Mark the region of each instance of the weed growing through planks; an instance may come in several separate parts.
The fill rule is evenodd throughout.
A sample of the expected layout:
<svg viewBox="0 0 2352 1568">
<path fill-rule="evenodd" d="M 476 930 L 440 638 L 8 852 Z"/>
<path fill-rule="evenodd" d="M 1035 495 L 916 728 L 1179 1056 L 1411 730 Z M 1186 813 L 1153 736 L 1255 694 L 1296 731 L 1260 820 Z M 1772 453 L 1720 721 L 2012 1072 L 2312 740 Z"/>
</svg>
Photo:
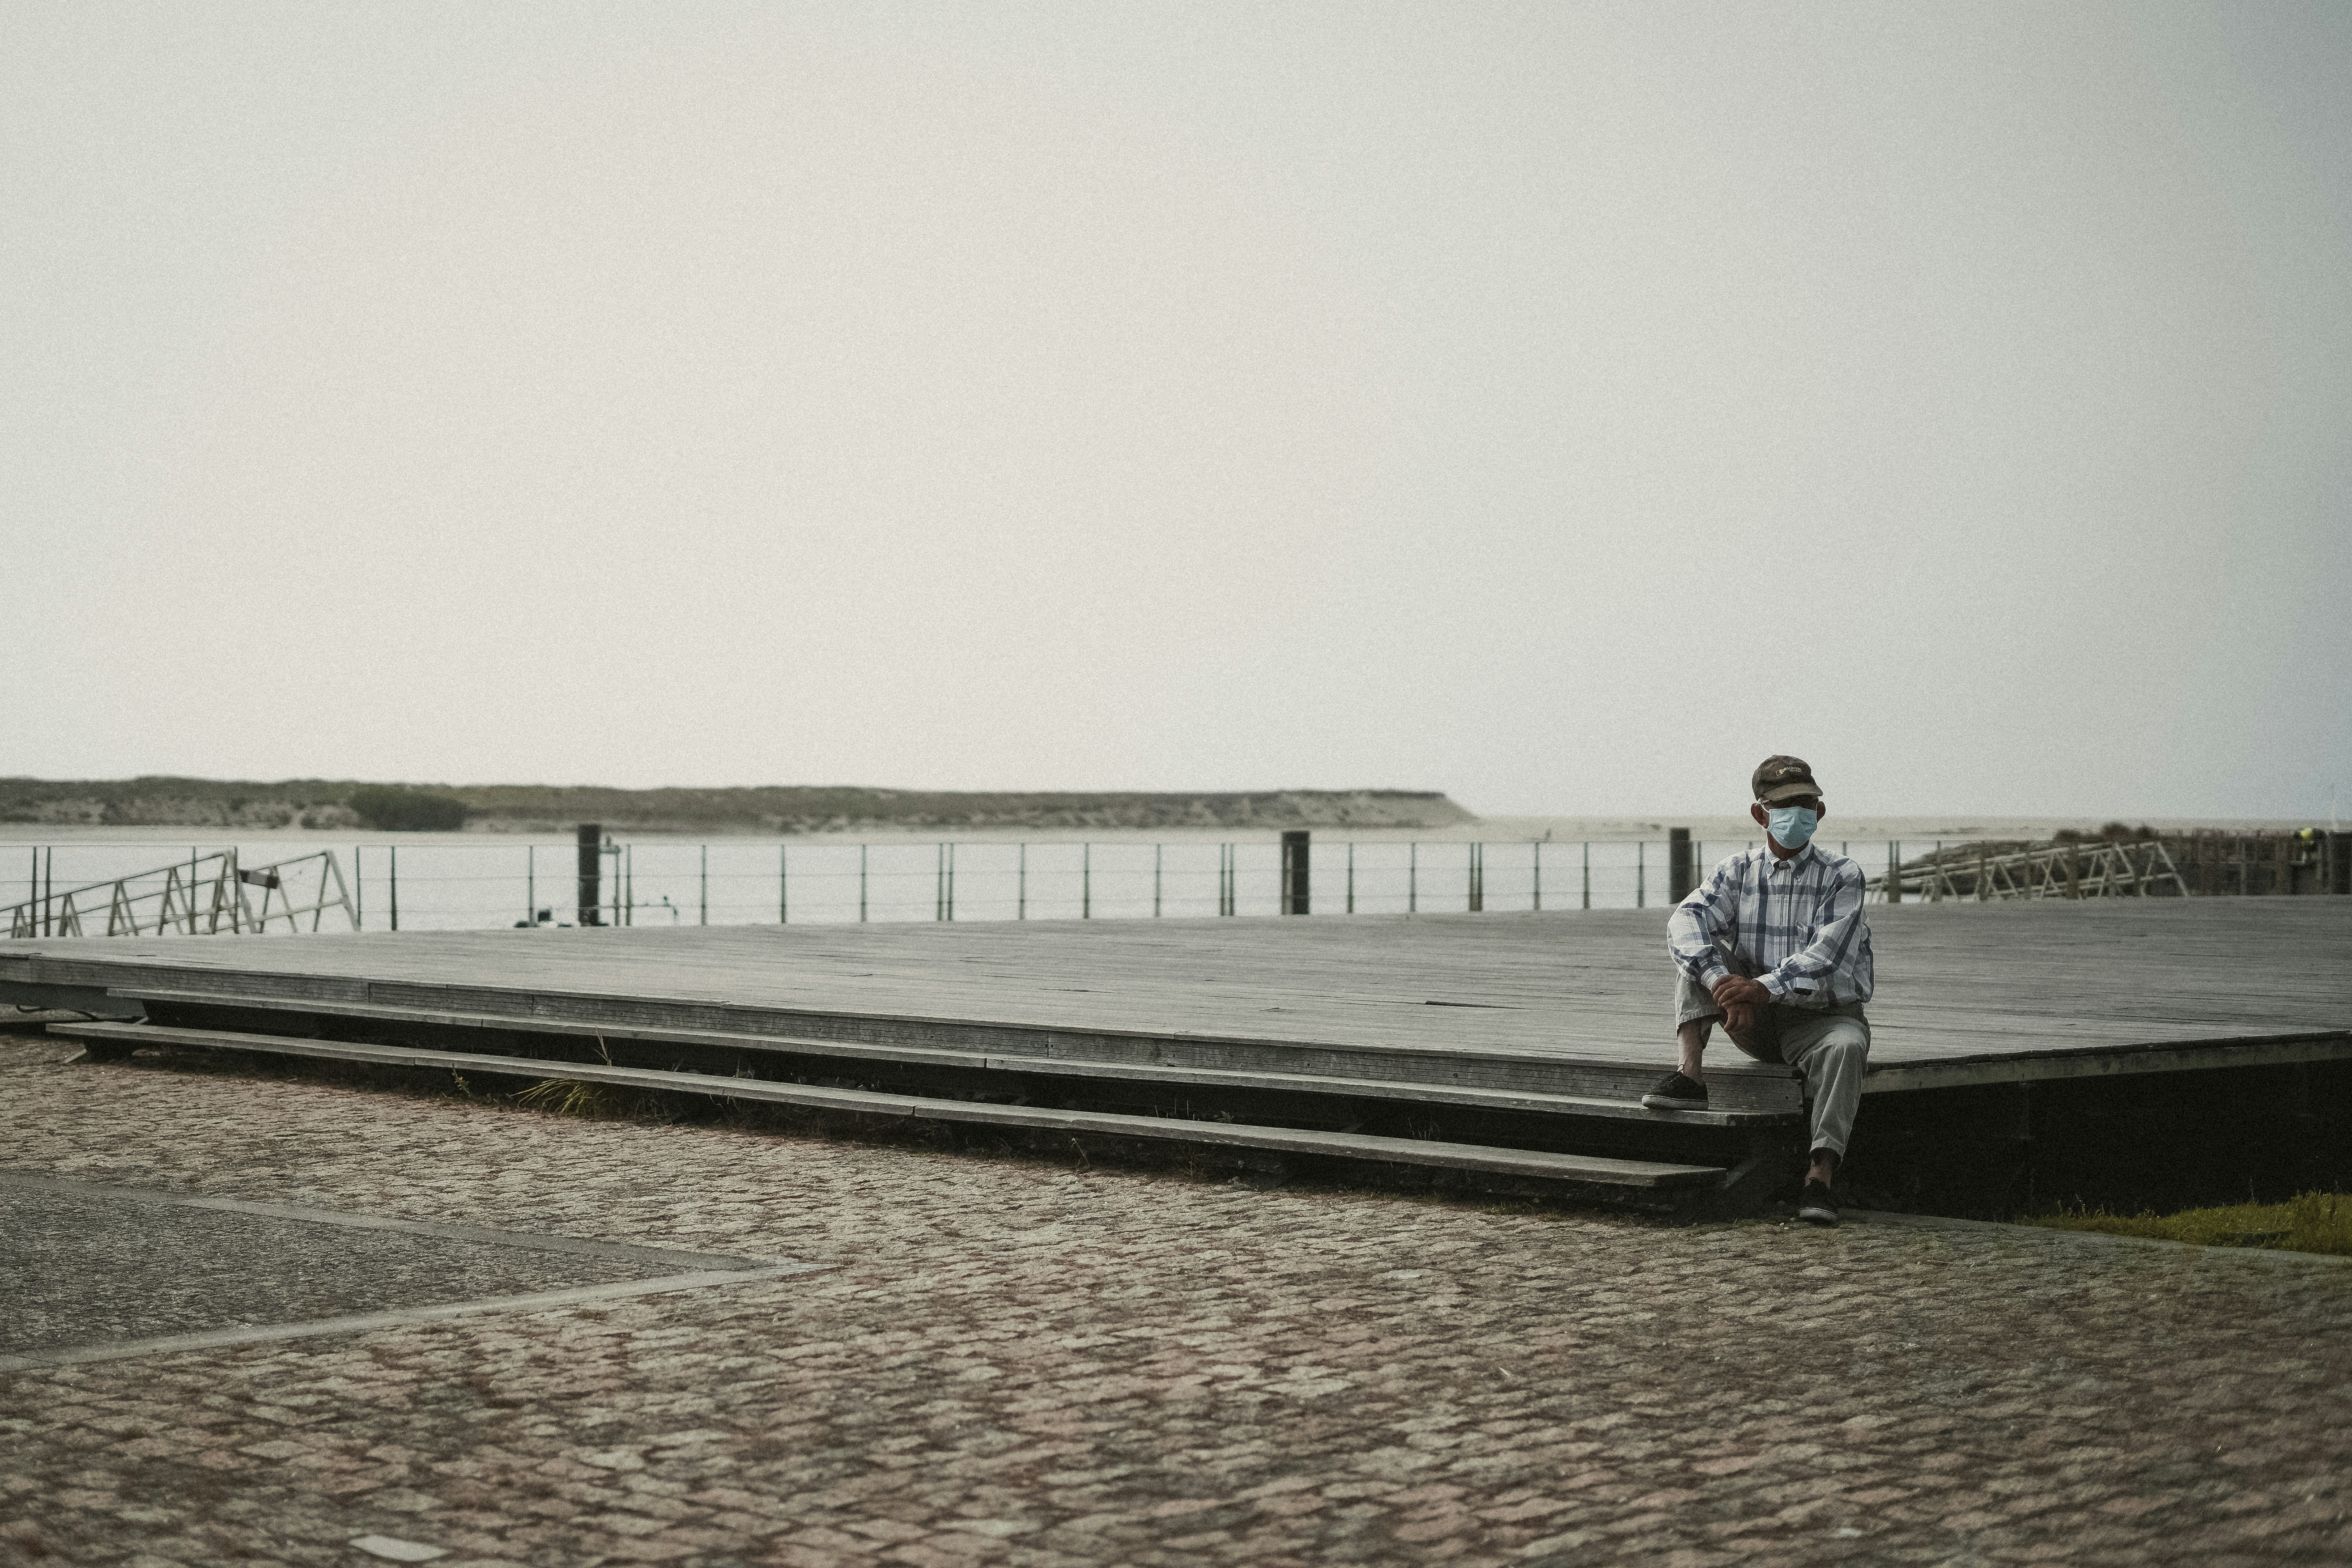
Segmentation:
<svg viewBox="0 0 2352 1568">
<path fill-rule="evenodd" d="M 609 1118 L 623 1113 L 620 1098 L 605 1086 L 574 1079 L 551 1079 L 541 1081 L 517 1093 L 514 1098 L 522 1105 L 560 1115 L 589 1119 Z"/>
<path fill-rule="evenodd" d="M 2101 1210 L 2063 1211 L 2049 1215 L 2021 1216 L 2020 1223 L 2053 1228 L 2171 1240 L 2204 1246 L 2257 1247 L 2352 1257 L 2352 1194 L 2311 1192 L 2278 1204 L 2251 1204 L 2192 1209 L 2167 1215 L 2147 1213 L 2126 1216 Z"/>
</svg>

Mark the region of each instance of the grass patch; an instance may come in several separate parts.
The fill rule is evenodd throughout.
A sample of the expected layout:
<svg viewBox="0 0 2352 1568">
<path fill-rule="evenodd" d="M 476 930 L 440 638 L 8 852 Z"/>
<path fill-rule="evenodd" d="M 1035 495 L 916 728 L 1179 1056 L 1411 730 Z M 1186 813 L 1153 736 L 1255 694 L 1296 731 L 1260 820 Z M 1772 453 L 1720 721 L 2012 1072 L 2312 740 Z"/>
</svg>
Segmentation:
<svg viewBox="0 0 2352 1568">
<path fill-rule="evenodd" d="M 630 1108 L 625 1105 L 623 1096 L 605 1085 L 568 1079 L 552 1079 L 541 1081 L 513 1096 L 523 1105 L 561 1115 L 592 1119 L 609 1118 L 626 1114 Z"/>
<path fill-rule="evenodd" d="M 2102 1210 L 2080 1210 L 2022 1217 L 2020 1223 L 2060 1229 L 2170 1240 L 2203 1246 L 2259 1247 L 2352 1257 L 2352 1194 L 2312 1192 L 2278 1204 L 2251 1204 L 2192 1209 L 2163 1216 L 2148 1213 L 2125 1216 Z"/>
</svg>

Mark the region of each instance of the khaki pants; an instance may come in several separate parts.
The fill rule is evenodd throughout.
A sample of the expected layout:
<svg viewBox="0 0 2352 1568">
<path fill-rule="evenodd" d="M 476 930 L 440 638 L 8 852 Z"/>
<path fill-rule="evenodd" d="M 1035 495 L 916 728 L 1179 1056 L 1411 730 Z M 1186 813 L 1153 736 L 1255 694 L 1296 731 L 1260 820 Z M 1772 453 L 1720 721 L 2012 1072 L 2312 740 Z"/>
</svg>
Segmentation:
<svg viewBox="0 0 2352 1568">
<path fill-rule="evenodd" d="M 1798 1068 L 1803 1074 L 1811 1113 L 1811 1150 L 1828 1149 L 1843 1157 L 1858 1108 L 1871 1037 L 1869 1023 L 1860 1003 L 1840 1004 L 1825 1009 L 1775 1003 L 1760 1007 L 1755 1033 L 1747 1040 L 1730 1037 L 1735 1047 L 1756 1060 Z M 1703 1018 L 1721 1025 L 1724 1015 L 1706 990 L 1679 974 L 1676 991 L 1676 1026 Z"/>
</svg>

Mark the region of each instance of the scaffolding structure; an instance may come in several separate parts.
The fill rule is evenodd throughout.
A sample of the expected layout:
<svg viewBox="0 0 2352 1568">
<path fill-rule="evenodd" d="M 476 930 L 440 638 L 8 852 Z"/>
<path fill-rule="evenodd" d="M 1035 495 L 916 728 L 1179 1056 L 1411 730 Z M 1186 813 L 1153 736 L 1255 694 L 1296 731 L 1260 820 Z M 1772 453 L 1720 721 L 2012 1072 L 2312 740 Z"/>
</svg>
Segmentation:
<svg viewBox="0 0 2352 1568">
<path fill-rule="evenodd" d="M 164 867 L 60 891 L 46 891 L 0 910 L 10 939 L 76 936 L 261 934 L 276 930 L 319 931 L 328 910 L 341 910 L 353 931 L 360 924 L 334 851 L 325 850 L 259 867 L 243 867 L 236 848 L 199 855 Z M 104 931 L 93 930 L 103 909 Z"/>
<path fill-rule="evenodd" d="M 1869 881 L 1869 891 L 1890 901 L 1963 900 L 2074 899 L 2189 895 L 2189 889 L 2164 844 L 2151 840 L 2137 843 L 2102 842 L 2055 842 L 2011 847 L 1987 845 L 1959 846 L 1899 867 Z"/>
</svg>

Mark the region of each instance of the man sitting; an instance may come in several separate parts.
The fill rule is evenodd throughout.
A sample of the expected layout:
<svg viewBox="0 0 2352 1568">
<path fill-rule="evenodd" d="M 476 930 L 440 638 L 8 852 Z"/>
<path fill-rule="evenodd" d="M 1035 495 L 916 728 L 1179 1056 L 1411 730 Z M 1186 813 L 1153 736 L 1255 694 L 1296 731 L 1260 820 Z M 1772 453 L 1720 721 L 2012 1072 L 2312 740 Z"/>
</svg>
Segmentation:
<svg viewBox="0 0 2352 1568">
<path fill-rule="evenodd" d="M 1798 1217 L 1822 1226 L 1838 1223 L 1833 1184 L 1857 1111 L 1871 1035 L 1864 1006 L 1874 990 L 1871 939 L 1864 913 L 1865 875 L 1853 861 L 1811 845 L 1825 807 L 1808 763 L 1776 754 L 1755 770 L 1750 816 L 1769 831 L 1766 847 L 1726 858 L 1674 911 L 1668 922 L 1669 952 L 1677 971 L 1676 1017 L 1679 1068 L 1641 1102 L 1656 1110 L 1705 1110 L 1707 1104 L 1702 1058 L 1714 1023 L 1721 1021 L 1734 1045 L 1753 1058 L 1801 1068 L 1811 1105 L 1811 1162 Z"/>
</svg>

